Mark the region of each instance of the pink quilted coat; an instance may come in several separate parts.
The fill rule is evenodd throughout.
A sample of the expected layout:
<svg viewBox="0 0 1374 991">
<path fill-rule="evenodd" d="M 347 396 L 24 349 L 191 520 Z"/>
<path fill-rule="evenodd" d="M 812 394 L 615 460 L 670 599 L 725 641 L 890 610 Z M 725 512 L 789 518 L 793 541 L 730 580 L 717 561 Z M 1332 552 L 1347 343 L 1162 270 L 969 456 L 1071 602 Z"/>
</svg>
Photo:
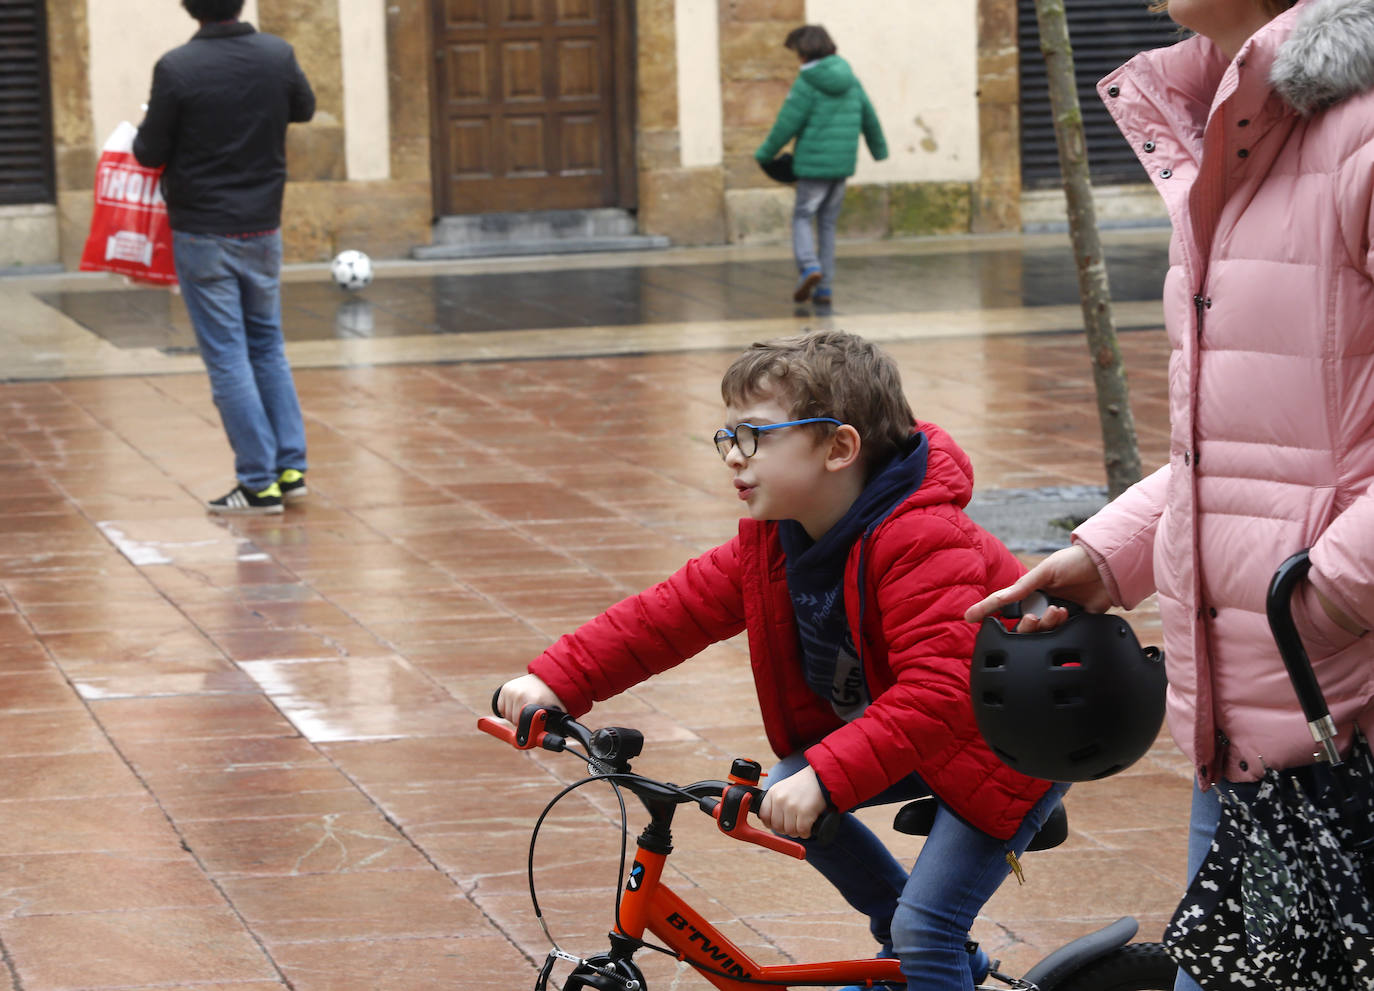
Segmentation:
<svg viewBox="0 0 1374 991">
<path fill-rule="evenodd" d="M 1305 0 L 1258 31 L 1229 64 L 1211 42 L 1199 36 L 1137 57 L 1099 83 L 1099 92 L 1164 198 L 1174 227 L 1163 304 L 1172 349 L 1169 373 L 1171 436 L 1169 462 L 1078 529 L 1073 537 L 1097 562 L 1115 602 L 1131 607 L 1157 589 L 1164 626 L 1169 685 L 1168 724 L 1205 788 L 1217 779 L 1254 780 L 1265 768 L 1310 764 L 1315 747 L 1267 628 L 1263 605 L 1268 581 L 1277 565 L 1298 549 L 1312 547 L 1311 583 L 1365 629 L 1374 625 L 1374 143 L 1374 0 Z M 1346 747 L 1355 723 L 1374 736 L 1374 632 L 1357 638 L 1331 623 L 1308 589 L 1295 602 L 1295 615 Z"/>
</svg>

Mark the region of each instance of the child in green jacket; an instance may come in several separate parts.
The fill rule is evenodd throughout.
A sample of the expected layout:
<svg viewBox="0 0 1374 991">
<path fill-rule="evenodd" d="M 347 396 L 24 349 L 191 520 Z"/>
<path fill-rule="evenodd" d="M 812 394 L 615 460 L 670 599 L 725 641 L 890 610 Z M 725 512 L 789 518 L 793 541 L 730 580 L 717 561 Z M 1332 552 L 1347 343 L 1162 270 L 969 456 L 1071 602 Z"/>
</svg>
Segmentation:
<svg viewBox="0 0 1374 991">
<path fill-rule="evenodd" d="M 876 112 L 848 63 L 836 54 L 836 45 L 821 25 L 806 25 L 790 32 L 783 45 L 797 54 L 802 66 L 769 134 L 754 154 L 759 163 L 769 162 L 794 137 L 793 170 L 797 179 L 793 223 L 793 249 L 800 276 L 793 299 L 800 304 L 810 297 L 817 306 L 829 307 L 833 301 L 831 282 L 835 263 L 835 235 L 847 178 L 855 172 L 859 136 L 861 132 L 875 161 L 888 157 L 888 149 Z M 817 222 L 818 238 L 811 228 Z"/>
</svg>

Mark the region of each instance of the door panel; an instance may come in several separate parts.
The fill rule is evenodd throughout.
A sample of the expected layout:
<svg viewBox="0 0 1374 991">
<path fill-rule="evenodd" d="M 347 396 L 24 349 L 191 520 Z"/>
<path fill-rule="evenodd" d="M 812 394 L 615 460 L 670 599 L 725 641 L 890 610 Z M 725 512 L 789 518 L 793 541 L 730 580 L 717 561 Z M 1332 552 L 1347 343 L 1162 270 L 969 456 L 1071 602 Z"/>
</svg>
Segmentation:
<svg viewBox="0 0 1374 991">
<path fill-rule="evenodd" d="M 436 5 L 437 73 L 436 165 L 439 207 L 443 214 L 624 206 L 626 148 L 626 108 L 616 105 L 628 91 L 629 67 L 619 65 L 617 54 L 631 50 L 616 34 L 615 0 L 446 0 Z"/>
</svg>

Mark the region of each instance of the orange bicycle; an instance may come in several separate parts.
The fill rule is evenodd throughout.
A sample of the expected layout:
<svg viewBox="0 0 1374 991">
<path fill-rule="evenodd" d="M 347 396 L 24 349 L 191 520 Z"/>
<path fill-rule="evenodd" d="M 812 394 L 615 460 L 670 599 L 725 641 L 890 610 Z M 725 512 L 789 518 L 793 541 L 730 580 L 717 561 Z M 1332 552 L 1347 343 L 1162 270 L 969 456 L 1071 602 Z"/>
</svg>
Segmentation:
<svg viewBox="0 0 1374 991">
<path fill-rule="evenodd" d="M 896 960 L 873 958 L 761 966 L 667 886 L 662 873 L 673 848 L 672 821 L 679 806 L 693 804 L 715 819 L 720 830 L 731 837 L 800 859 L 805 857 L 803 845 L 750 824 L 747 817 L 761 802 L 760 767 L 755 761 L 735 759 L 728 780 L 704 780 L 681 786 L 634 773 L 629 762 L 642 752 L 643 735 L 625 726 L 591 730 L 559 710 L 527 706 L 516 726 L 494 717 L 479 718 L 479 729 L 518 748 L 572 753 L 586 762 L 590 774 L 563 789 L 550 801 L 535 824 L 531 839 L 530 888 L 535 913 L 543 927 L 533 877 L 534 845 L 545 817 L 562 797 L 591 782 L 602 781 L 636 796 L 648 813 L 627 878 L 622 870 L 608 952 L 583 958 L 562 950 L 543 926 L 553 945 L 536 980 L 535 991 L 547 991 L 555 965 L 561 962 L 572 965 L 562 991 L 647 991 L 644 975 L 632 957 L 641 949 L 661 951 L 693 967 L 720 991 L 753 991 L 757 986 L 780 987 L 907 985 Z M 1178 970 L 1158 943 L 1130 943 L 1139 928 L 1135 918 L 1124 917 L 1051 953 L 1020 978 L 994 971 L 989 975 L 1007 988 L 1044 991 L 1171 991 Z M 899 831 L 924 835 L 933 819 L 935 800 L 927 797 L 901 807 L 894 824 Z M 1049 819 L 1028 849 L 1047 849 L 1066 839 L 1068 823 L 1061 807 Z M 840 819 L 832 812 L 817 822 L 814 832 L 823 841 Z M 663 945 L 645 941 L 647 932 Z"/>
</svg>

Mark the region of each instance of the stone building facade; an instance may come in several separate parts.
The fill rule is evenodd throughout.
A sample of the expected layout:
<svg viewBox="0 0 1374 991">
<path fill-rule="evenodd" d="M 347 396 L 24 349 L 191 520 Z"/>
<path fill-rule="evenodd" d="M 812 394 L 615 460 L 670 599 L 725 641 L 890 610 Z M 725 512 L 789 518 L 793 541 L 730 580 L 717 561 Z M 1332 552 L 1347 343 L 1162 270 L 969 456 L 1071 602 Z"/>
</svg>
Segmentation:
<svg viewBox="0 0 1374 991">
<path fill-rule="evenodd" d="M 886 163 L 873 163 L 864 152 L 841 219 L 845 235 L 885 236 L 1021 229 L 1015 0 L 648 0 L 247 0 L 244 18 L 292 43 L 318 94 L 316 119 L 290 128 L 284 236 L 288 261 L 323 260 L 342 247 L 361 247 L 376 257 L 400 257 L 431 240 L 433 221 L 445 211 L 437 137 L 446 125 L 440 108 L 463 81 L 450 75 L 447 95 L 437 92 L 444 22 L 499 6 L 506 18 L 543 9 L 611 19 L 616 52 L 609 63 L 624 125 L 618 153 L 626 164 L 612 204 L 633 211 L 641 233 L 662 234 L 681 245 L 776 241 L 785 237 L 791 190 L 770 183 L 751 160 L 798 70 L 795 56 L 780 44 L 790 29 L 804 22 L 824 23 L 859 74 L 882 119 L 893 155 Z M 53 152 L 53 204 L 21 209 L 0 206 L 0 265 L 60 262 L 74 269 L 90 219 L 94 165 L 103 139 L 121 119 L 138 120 L 157 56 L 189 37 L 195 27 L 174 0 L 40 0 L 45 5 Z M 45 256 L 25 258 L 22 242 Z"/>
</svg>

